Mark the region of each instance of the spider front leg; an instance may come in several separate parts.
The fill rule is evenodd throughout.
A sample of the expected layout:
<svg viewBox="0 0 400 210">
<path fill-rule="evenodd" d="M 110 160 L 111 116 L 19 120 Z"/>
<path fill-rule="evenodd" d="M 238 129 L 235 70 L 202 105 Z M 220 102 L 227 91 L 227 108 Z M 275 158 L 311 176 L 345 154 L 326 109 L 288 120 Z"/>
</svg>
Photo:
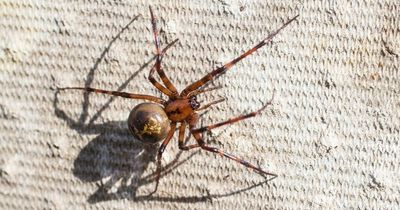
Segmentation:
<svg viewBox="0 0 400 210">
<path fill-rule="evenodd" d="M 161 170 L 162 166 L 161 163 L 162 155 L 165 150 L 166 147 L 169 143 L 172 138 L 174 133 L 175 133 L 176 123 L 171 123 L 170 130 L 167 135 L 167 136 L 159 148 L 157 156 L 157 160 L 156 179 L 156 185 L 153 191 L 148 195 L 150 195 L 154 194 L 157 190 L 158 188 L 159 182 L 161 175 Z"/>
<path fill-rule="evenodd" d="M 221 89 L 223 87 L 220 85 L 218 86 L 205 89 L 198 89 L 189 93 L 187 97 L 197 96 L 197 95 L 208 92 L 215 90 Z"/>
<path fill-rule="evenodd" d="M 220 98 L 222 99 L 219 99 L 215 101 L 213 101 L 207 104 L 202 106 L 195 111 L 198 111 L 204 110 L 214 105 L 222 102 L 225 101 L 225 98 Z"/>
<path fill-rule="evenodd" d="M 151 69 L 148 76 L 149 81 L 160 91 L 165 94 L 169 97 L 171 98 L 176 96 L 178 94 L 176 93 L 172 93 L 170 89 L 165 87 L 156 80 L 153 75 L 157 68 L 162 68 L 160 64 L 164 55 L 165 55 L 166 51 L 178 41 L 178 39 L 177 39 L 167 45 L 163 50 L 159 56 L 158 54 L 156 58 L 156 62 L 154 65 Z"/>
<path fill-rule="evenodd" d="M 174 85 L 171 82 L 166 75 L 161 66 L 162 57 L 164 53 L 160 50 L 160 43 L 158 35 L 157 25 L 157 21 L 155 16 L 150 6 L 149 8 L 151 16 L 151 20 L 153 33 L 154 37 L 154 41 L 156 48 L 156 62 L 154 67 L 167 89 L 174 95 L 178 95 L 178 92 Z M 178 40 L 176 40 L 172 43 L 174 43 Z M 152 71 L 154 71 L 153 68 Z"/>
<path fill-rule="evenodd" d="M 172 96 L 173 98 L 175 94 L 170 91 L 169 89 L 165 87 L 155 79 L 153 75 L 155 70 L 157 67 L 155 64 L 150 71 L 148 78 L 149 81 L 160 91 L 166 95 L 171 98 Z"/>
<path fill-rule="evenodd" d="M 241 55 L 220 67 L 212 71 L 199 80 L 186 87 L 181 93 L 181 96 L 186 96 L 191 93 L 191 92 L 196 90 L 205 84 L 210 81 L 216 76 L 230 69 L 238 62 L 251 54 L 263 46 L 267 44 L 272 41 L 273 37 L 274 37 L 283 29 L 298 17 L 300 15 L 297 15 L 285 23 L 278 29 L 269 35 L 263 40 L 254 47 L 247 51 Z"/>
</svg>

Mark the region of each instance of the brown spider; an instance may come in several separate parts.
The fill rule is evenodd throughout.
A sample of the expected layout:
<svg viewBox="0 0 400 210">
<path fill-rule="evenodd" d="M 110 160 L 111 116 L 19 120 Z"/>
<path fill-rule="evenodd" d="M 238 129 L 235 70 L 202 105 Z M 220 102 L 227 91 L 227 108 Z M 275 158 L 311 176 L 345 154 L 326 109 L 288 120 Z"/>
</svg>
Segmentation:
<svg viewBox="0 0 400 210">
<path fill-rule="evenodd" d="M 158 90 L 167 95 L 169 99 L 167 101 L 155 96 L 97 89 L 88 87 L 72 87 L 58 88 L 61 90 L 74 89 L 117 96 L 134 99 L 142 99 L 154 102 L 152 103 L 142 103 L 133 108 L 128 119 L 128 126 L 132 134 L 140 141 L 151 144 L 163 141 L 159 148 L 157 158 L 156 185 L 154 190 L 151 194 L 157 191 L 161 172 L 161 161 L 162 155 L 166 147 L 172 138 L 178 123 L 180 123 L 179 128 L 179 149 L 184 150 L 188 150 L 199 147 L 207 151 L 219 154 L 237 162 L 249 168 L 262 175 L 271 175 L 274 179 L 277 175 L 266 171 L 234 155 L 225 152 L 221 149 L 209 146 L 203 139 L 202 134 L 215 128 L 237 122 L 257 115 L 273 102 L 274 93 L 270 100 L 262 106 L 259 110 L 232 118 L 222 122 L 198 128 L 196 128 L 199 118 L 197 111 L 206 109 L 215 104 L 222 102 L 223 99 L 211 102 L 203 106 L 195 99 L 197 95 L 220 88 L 222 87 L 215 87 L 207 89 L 199 89 L 204 85 L 210 81 L 215 77 L 225 72 L 238 62 L 268 43 L 284 28 L 297 18 L 298 15 L 292 18 L 275 31 L 268 36 L 254 47 L 221 67 L 215 69 L 197 81 L 189 85 L 180 94 L 168 78 L 161 66 L 162 59 L 168 49 L 178 41 L 178 38 L 161 50 L 158 36 L 157 21 L 150 6 L 151 21 L 156 49 L 156 61 L 149 74 L 148 79 Z M 189 131 L 193 136 L 198 144 L 186 145 L 184 139 L 186 127 L 189 124 Z M 164 85 L 158 82 L 153 76 L 156 70 Z"/>
</svg>

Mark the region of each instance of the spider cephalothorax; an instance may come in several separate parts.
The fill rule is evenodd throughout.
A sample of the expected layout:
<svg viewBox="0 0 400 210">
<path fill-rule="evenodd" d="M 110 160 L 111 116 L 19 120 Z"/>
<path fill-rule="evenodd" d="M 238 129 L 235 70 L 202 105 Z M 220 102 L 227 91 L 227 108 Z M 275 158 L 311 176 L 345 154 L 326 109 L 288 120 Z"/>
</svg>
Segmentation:
<svg viewBox="0 0 400 210">
<path fill-rule="evenodd" d="M 234 155 L 227 153 L 220 149 L 207 145 L 203 139 L 203 132 L 209 131 L 215 128 L 237 122 L 257 115 L 272 103 L 273 97 L 268 101 L 258 110 L 232 118 L 222 122 L 207 126 L 196 128 L 199 117 L 198 112 L 224 100 L 217 100 L 201 106 L 197 99 L 197 95 L 220 88 L 216 87 L 207 89 L 201 89 L 204 85 L 222 73 L 231 69 L 235 64 L 271 41 L 273 37 L 279 33 L 284 28 L 298 17 L 298 15 L 294 17 L 285 23 L 278 29 L 269 35 L 254 47 L 222 66 L 213 70 L 200 79 L 186 87 L 180 94 L 168 78 L 161 66 L 161 62 L 167 50 L 179 40 L 176 40 L 169 44 L 161 51 L 155 17 L 150 7 L 151 20 L 153 29 L 156 51 L 156 61 L 149 74 L 148 79 L 155 87 L 169 98 L 167 101 L 158 97 L 148 95 L 104 90 L 87 87 L 72 87 L 60 88 L 61 90 L 72 89 L 76 89 L 133 99 L 141 99 L 151 101 L 151 103 L 142 103 L 134 107 L 130 113 L 128 120 L 128 126 L 133 135 L 139 140 L 145 143 L 154 143 L 162 141 L 157 154 L 157 177 L 156 186 L 154 192 L 157 190 L 161 171 L 161 157 L 166 147 L 172 138 L 179 122 L 179 130 L 178 145 L 181 150 L 189 150 L 195 148 L 200 148 L 207 151 L 219 154 L 252 169 L 261 174 L 276 177 L 277 175 L 268 172 Z M 196 141 L 196 144 L 187 145 L 184 139 L 186 127 L 189 126 L 189 131 Z M 162 84 L 155 79 L 153 75 L 156 71 L 164 84 Z"/>
</svg>

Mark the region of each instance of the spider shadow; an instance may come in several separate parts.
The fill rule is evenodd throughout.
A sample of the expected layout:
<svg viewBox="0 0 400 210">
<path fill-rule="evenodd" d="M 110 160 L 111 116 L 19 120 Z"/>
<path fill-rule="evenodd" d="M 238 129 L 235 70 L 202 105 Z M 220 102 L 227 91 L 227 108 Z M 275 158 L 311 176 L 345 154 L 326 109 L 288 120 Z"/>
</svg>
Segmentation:
<svg viewBox="0 0 400 210">
<path fill-rule="evenodd" d="M 82 135 L 97 135 L 94 139 L 89 142 L 80 152 L 74 162 L 73 174 L 82 181 L 99 183 L 98 188 L 93 194 L 88 197 L 88 203 L 95 203 L 109 200 L 124 199 L 129 199 L 135 201 L 141 201 L 145 200 L 154 201 L 181 202 L 193 203 L 194 202 L 202 202 L 216 198 L 229 196 L 240 193 L 261 185 L 269 181 L 267 180 L 257 183 L 249 187 L 224 194 L 211 194 L 207 192 L 205 195 L 193 196 L 171 197 L 140 195 L 137 193 L 139 188 L 157 181 L 155 172 L 145 175 L 144 174 L 150 162 L 154 161 L 157 149 L 157 145 L 144 145 L 137 140 L 129 133 L 126 122 L 117 121 L 95 124 L 96 120 L 100 117 L 103 111 L 114 101 L 115 97 L 111 97 L 89 120 L 89 92 L 83 92 L 82 112 L 76 121 L 70 117 L 63 109 L 59 107 L 59 98 L 60 90 L 55 91 L 53 104 L 55 115 L 66 122 L 69 127 Z M 89 88 L 94 79 L 94 75 L 96 70 L 113 44 L 120 36 L 139 16 L 136 16 L 110 41 L 92 67 L 89 72 L 84 86 Z M 175 159 L 165 165 L 161 174 L 161 177 L 171 172 L 199 152 L 199 149 L 183 160 L 179 161 L 182 152 L 179 152 Z M 116 90 L 121 91 L 126 88 L 130 81 L 132 80 L 153 61 L 155 56 L 145 63 Z"/>
<path fill-rule="evenodd" d="M 148 185 L 156 182 L 156 175 L 155 171 L 149 174 L 143 174 L 148 168 L 149 162 L 154 162 L 156 152 L 158 148 L 157 145 L 146 145 L 133 138 L 129 132 L 125 122 L 112 122 L 101 125 L 101 129 L 107 130 L 95 138 L 81 150 L 77 158 L 75 159 L 73 173 L 76 177 L 85 182 L 96 182 L 98 187 L 96 191 L 89 196 L 88 203 L 94 203 L 111 200 L 125 199 L 136 200 L 140 198 L 144 199 L 151 198 L 146 192 L 139 195 L 140 187 Z M 188 157 L 183 160 L 179 161 L 182 152 L 179 152 L 177 156 L 170 162 L 163 166 L 161 177 L 166 175 L 191 158 L 196 153 L 193 153 Z"/>
</svg>

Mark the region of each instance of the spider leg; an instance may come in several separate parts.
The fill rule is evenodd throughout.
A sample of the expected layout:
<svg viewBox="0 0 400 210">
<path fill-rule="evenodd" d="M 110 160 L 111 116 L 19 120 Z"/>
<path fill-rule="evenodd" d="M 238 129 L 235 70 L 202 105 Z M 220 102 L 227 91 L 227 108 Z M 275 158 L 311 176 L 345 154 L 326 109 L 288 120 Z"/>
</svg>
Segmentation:
<svg viewBox="0 0 400 210">
<path fill-rule="evenodd" d="M 226 125 L 228 125 L 242 120 L 253 117 L 259 114 L 270 105 L 271 105 L 274 98 L 275 92 L 275 90 L 274 89 L 273 95 L 270 100 L 259 109 L 250 113 L 238 116 L 238 117 L 231 118 L 225 121 L 218 123 L 202 127 L 194 129 L 191 128 L 191 132 L 194 133 L 203 133 L 203 132 L 212 130 L 212 129 Z"/>
<path fill-rule="evenodd" d="M 160 57 L 161 61 L 163 57 L 168 49 L 174 45 L 175 43 L 179 41 L 178 37 L 177 39 L 176 39 L 172 42 L 167 45 L 162 51 L 161 54 L 161 59 Z"/>
<path fill-rule="evenodd" d="M 201 147 L 197 144 L 191 145 L 186 146 L 184 140 L 185 132 L 186 128 L 186 124 L 187 125 L 185 121 L 183 121 L 180 126 L 179 129 L 179 149 L 184 150 L 189 150 L 191 149 Z"/>
<path fill-rule="evenodd" d="M 160 104 L 164 104 L 165 102 L 163 99 L 156 97 L 148 95 L 140 94 L 135 94 L 124 92 L 112 91 L 99 89 L 87 87 L 62 87 L 64 88 L 59 88 L 57 89 L 62 91 L 71 89 L 80 90 L 82 90 L 88 92 L 92 92 L 117 96 L 134 99 L 142 99 L 152 101 Z M 165 47 L 162 51 L 161 54 L 163 56 L 169 48 L 175 44 L 178 40 L 179 39 L 176 39 Z M 165 94 L 169 95 L 166 93 L 172 93 L 167 89 L 165 89 Z M 164 93 L 161 89 L 166 87 L 163 87 L 159 89 L 159 90 Z M 154 80 L 157 83 L 161 86 L 158 82 Z"/>
<path fill-rule="evenodd" d="M 156 59 L 157 59 L 156 63 L 151 69 L 148 76 L 148 80 L 160 91 L 170 97 L 172 97 L 177 94 L 172 93 L 171 90 L 165 87 L 155 79 L 153 75 L 155 71 L 157 68 L 161 68 L 161 66 L 157 66 L 158 61 L 161 62 L 163 57 L 168 49 L 175 44 L 178 40 L 179 39 L 175 39 L 175 40 L 167 45 L 163 50 L 160 55 L 157 55 Z"/>
<path fill-rule="evenodd" d="M 243 165 L 248 168 L 250 168 L 254 170 L 258 173 L 262 175 L 270 175 L 276 177 L 277 177 L 277 175 L 266 171 L 234 155 L 223 151 L 223 150 L 218 148 L 212 147 L 208 145 L 204 142 L 202 134 L 197 132 L 193 132 L 193 127 L 197 124 L 198 120 L 198 114 L 193 114 L 189 120 L 189 125 L 191 134 L 193 135 L 196 140 L 198 144 L 199 145 L 192 145 L 195 146 L 200 147 L 204 150 L 211 152 L 216 153 L 235 161 Z"/>
<path fill-rule="evenodd" d="M 221 149 L 215 147 L 211 147 L 205 144 L 199 146 L 203 149 L 210 152 L 216 153 L 235 161 L 243 165 L 248 168 L 250 168 L 254 170 L 258 173 L 264 175 L 270 175 L 276 177 L 277 177 L 277 175 L 266 171 L 252 164 L 247 161 L 240 158 L 232 154 L 225 152 Z"/>
<path fill-rule="evenodd" d="M 173 97 L 174 95 L 169 89 L 165 87 L 155 79 L 153 75 L 155 70 L 156 70 L 157 66 L 155 64 L 151 69 L 148 76 L 148 79 L 153 85 L 154 86 L 160 91 L 169 97 Z"/>
<path fill-rule="evenodd" d="M 200 111 L 208 108 L 211 106 L 222 102 L 225 101 L 225 98 L 220 99 L 215 101 L 213 101 L 197 109 L 196 111 Z"/>
<path fill-rule="evenodd" d="M 162 168 L 161 161 L 162 155 L 165 150 L 166 147 L 169 143 L 172 138 L 174 133 L 175 133 L 176 123 L 171 123 L 171 127 L 169 132 L 159 148 L 157 156 L 157 161 L 156 178 L 156 185 L 154 190 L 148 195 L 150 195 L 154 194 L 157 190 L 158 188 L 159 182 L 161 175 L 161 166 Z"/>
<path fill-rule="evenodd" d="M 87 87 L 66 87 L 62 88 L 57 88 L 60 90 L 82 90 L 88 92 L 93 92 L 97 93 L 110 95 L 115 96 L 119 96 L 124 98 L 137 99 L 142 99 L 152 101 L 160 104 L 164 104 L 165 102 L 166 101 L 162 99 L 154 96 L 141 94 L 136 94 L 124 92 L 114 91 L 105 90 Z"/>
<path fill-rule="evenodd" d="M 169 89 L 173 94 L 178 95 L 178 91 L 168 78 L 165 73 L 161 67 L 161 63 L 162 57 L 163 55 L 161 50 L 160 49 L 160 43 L 158 35 L 157 25 L 157 21 L 155 16 L 153 12 L 151 7 L 149 7 L 150 12 L 151 16 L 151 20 L 154 37 L 154 41 L 156 48 L 156 53 L 157 55 L 156 62 L 155 66 L 158 73 L 160 77 L 167 89 Z M 177 40 L 173 42 L 175 43 Z"/>
<path fill-rule="evenodd" d="M 212 71 L 199 80 L 193 83 L 188 86 L 181 92 L 181 96 L 185 96 L 189 94 L 191 92 L 197 89 L 211 80 L 216 76 L 228 70 L 234 65 L 238 62 L 254 52 L 260 48 L 267 44 L 283 29 L 298 17 L 300 15 L 297 15 L 285 23 L 279 28 L 277 30 L 270 34 L 263 40 L 254 47 L 247 51 L 243 54 L 234 59 L 220 67 Z"/>
<path fill-rule="evenodd" d="M 188 97 L 199 95 L 199 94 L 215 90 L 220 89 L 223 87 L 220 85 L 218 86 L 205 89 L 199 89 L 195 90 L 188 94 Z"/>
</svg>

